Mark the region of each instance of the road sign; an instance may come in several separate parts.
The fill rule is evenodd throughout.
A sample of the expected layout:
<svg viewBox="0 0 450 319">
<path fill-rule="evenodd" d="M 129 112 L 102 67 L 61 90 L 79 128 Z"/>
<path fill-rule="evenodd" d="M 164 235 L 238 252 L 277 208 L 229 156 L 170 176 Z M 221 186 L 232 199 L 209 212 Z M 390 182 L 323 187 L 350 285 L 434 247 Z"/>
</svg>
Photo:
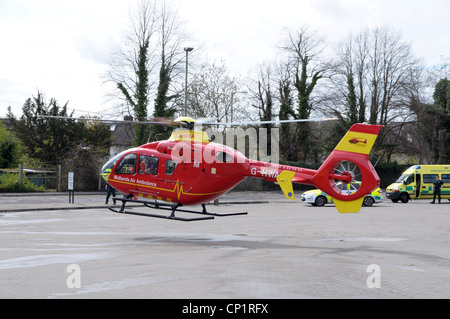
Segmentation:
<svg viewBox="0 0 450 319">
<path fill-rule="evenodd" d="M 73 172 L 69 172 L 68 175 L 68 190 L 73 190 L 74 188 L 74 174 Z"/>
</svg>

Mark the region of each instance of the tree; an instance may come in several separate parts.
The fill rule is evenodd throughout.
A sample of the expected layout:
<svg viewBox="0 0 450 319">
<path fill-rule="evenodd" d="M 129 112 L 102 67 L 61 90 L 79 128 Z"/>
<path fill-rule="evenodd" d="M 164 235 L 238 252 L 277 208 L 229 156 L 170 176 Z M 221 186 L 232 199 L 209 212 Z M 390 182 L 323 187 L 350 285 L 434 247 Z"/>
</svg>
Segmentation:
<svg viewBox="0 0 450 319">
<path fill-rule="evenodd" d="M 293 107 L 292 86 L 289 68 L 282 64 L 279 65 L 277 82 L 279 105 L 279 112 L 278 114 L 279 120 L 288 120 L 296 117 Z M 285 123 L 280 125 L 280 147 L 281 157 L 285 160 L 297 160 L 296 155 L 299 151 L 298 146 L 295 140 L 295 134 L 290 133 L 292 125 Z"/>
<path fill-rule="evenodd" d="M 355 35 L 351 35 L 337 46 L 335 67 L 331 79 L 326 101 L 323 108 L 341 119 L 342 126 L 348 127 L 355 122 L 384 125 L 373 151 L 388 161 L 393 153 L 408 149 L 399 143 L 400 140 L 395 138 L 405 135 L 404 128 L 415 119 L 414 115 L 421 114 L 416 107 L 414 112 L 411 107 L 412 101 L 416 101 L 415 106 L 423 104 L 420 100 L 420 88 L 422 84 L 422 71 L 423 67 L 420 59 L 415 58 L 411 49 L 411 45 L 403 40 L 401 34 L 389 27 L 368 29 Z"/>
<path fill-rule="evenodd" d="M 18 121 L 10 110 L 8 112 L 8 117 L 17 136 L 22 142 L 29 155 L 38 159 L 45 163 L 50 164 L 60 163 L 64 158 L 65 154 L 71 149 L 80 141 L 82 129 L 82 124 L 72 120 L 47 119 L 39 117 L 39 115 L 69 117 L 67 110 L 67 102 L 62 108 L 54 98 L 47 103 L 43 94 L 39 90 L 37 96 L 27 99 L 22 109 L 23 114 Z"/>
<path fill-rule="evenodd" d="M 38 91 L 37 97 L 27 98 L 22 109 L 23 115 L 17 120 L 9 107 L 8 116 L 15 133 L 22 143 L 26 151 L 30 157 L 38 159 L 45 165 L 54 165 L 62 163 L 72 149 L 76 146 L 81 144 L 85 147 L 92 145 L 101 147 L 106 153 L 110 143 L 110 131 L 108 126 L 98 124 L 90 127 L 83 122 L 74 120 L 69 118 L 74 114 L 68 114 L 67 109 L 68 102 L 62 108 L 54 98 L 47 102 L 43 93 Z M 68 119 L 58 119 L 39 117 L 42 116 L 60 116 Z"/>
<path fill-rule="evenodd" d="M 447 163 L 448 159 L 447 155 L 450 151 L 448 140 L 450 139 L 450 81 L 446 78 L 441 80 L 436 84 L 433 96 L 434 100 L 434 104 L 439 110 L 441 114 L 439 117 L 439 126 L 433 135 L 433 139 L 437 146 L 437 150 L 438 156 L 437 163 L 443 164 Z"/>
<path fill-rule="evenodd" d="M 274 106 L 275 99 L 274 94 L 272 87 L 273 81 L 271 78 L 272 71 L 270 67 L 264 66 L 259 67 L 258 77 L 254 84 L 254 88 L 249 88 L 250 93 L 252 102 L 252 106 L 258 111 L 258 116 L 260 121 L 270 121 L 274 120 L 275 115 Z M 269 150 L 271 150 L 271 130 L 273 126 L 272 124 L 262 124 L 262 128 L 266 129 L 266 140 L 268 145 L 266 149 L 268 150 L 267 155 L 271 155 Z"/>
<path fill-rule="evenodd" d="M 346 109 L 345 115 L 347 115 L 347 127 L 355 123 L 363 123 L 366 119 L 366 111 L 367 107 L 366 102 L 367 98 L 364 94 L 364 88 L 367 75 L 366 74 L 368 59 L 368 32 L 363 32 L 355 37 L 351 35 L 348 39 L 346 43 L 340 45 L 337 50 L 338 61 L 335 69 L 337 77 L 337 85 L 341 87 L 338 92 L 342 92 L 342 94 L 336 94 L 337 97 L 341 96 L 345 98 L 342 101 Z M 339 83 L 339 78 L 343 81 Z M 339 111 L 334 113 L 339 115 Z"/>
<path fill-rule="evenodd" d="M 177 111 L 174 104 L 168 104 L 179 96 L 179 89 L 171 89 L 172 81 L 180 72 L 180 65 L 184 57 L 184 52 L 181 48 L 183 43 L 187 40 L 187 36 L 183 30 L 183 25 L 179 21 L 178 12 L 168 7 L 166 3 L 162 2 L 160 6 L 159 20 L 160 54 L 160 59 L 159 80 L 155 100 L 153 116 L 156 117 L 170 118 L 174 116 Z M 167 138 L 172 130 L 170 127 L 158 126 L 151 127 L 152 138 Z"/>
<path fill-rule="evenodd" d="M 178 96 L 180 90 L 173 85 L 174 79 L 178 76 L 180 69 L 178 68 L 184 56 L 181 46 L 187 37 L 184 33 L 176 11 L 169 8 L 164 1 L 160 2 L 156 0 L 140 0 L 136 9 L 130 16 L 130 27 L 119 50 L 114 54 L 110 69 L 107 75 L 107 79 L 115 84 L 118 90 L 112 93 L 112 97 L 124 102 L 122 106 L 122 112 L 134 117 L 138 121 L 147 120 L 149 112 L 149 105 L 154 97 L 154 105 L 153 117 L 172 117 L 176 111 L 175 106 L 168 103 Z M 151 131 L 153 140 L 160 133 L 167 135 L 171 128 L 155 126 L 150 129 L 143 125 L 135 125 L 135 145 L 140 145 L 146 143 Z"/>
<path fill-rule="evenodd" d="M 62 164 L 62 186 L 63 190 L 66 190 L 68 185 L 67 180 L 69 172 L 74 172 L 75 176 L 74 181 L 74 190 L 91 191 L 98 190 L 99 177 L 98 175 L 99 169 L 104 163 L 105 154 L 101 150 L 100 153 L 96 147 L 83 147 L 77 146 L 69 152 L 67 157 L 64 160 Z"/>
<path fill-rule="evenodd" d="M 274 116 L 274 96 L 272 88 L 272 82 L 271 75 L 272 71 L 270 67 L 262 66 L 259 68 L 258 77 L 256 81 L 255 80 L 254 88 L 250 88 L 251 99 L 253 100 L 252 106 L 258 111 L 258 116 L 260 121 L 272 121 Z M 272 125 L 268 124 L 263 126 L 269 130 Z"/>
<path fill-rule="evenodd" d="M 411 45 L 402 41 L 401 34 L 388 28 L 377 28 L 372 31 L 372 41 L 369 56 L 369 66 L 371 75 L 369 88 L 370 92 L 370 114 L 369 123 L 386 125 L 394 118 L 408 109 L 410 93 L 414 78 L 409 75 L 419 65 L 420 61 L 412 56 Z"/>
<path fill-rule="evenodd" d="M 151 85 L 149 82 L 149 74 L 152 72 L 154 65 L 151 43 L 156 36 L 157 27 L 156 4 L 148 1 L 140 1 L 137 11 L 133 14 L 130 14 L 130 29 L 126 35 L 123 46 L 114 56 L 111 68 L 108 74 L 108 79 L 114 83 L 121 95 L 113 95 L 125 102 L 126 107 L 126 113 L 139 121 L 143 121 L 147 120 L 147 110 L 149 99 Z M 138 145 L 144 144 L 148 136 L 148 130 L 147 126 L 141 125 L 135 125 L 135 144 Z"/>
<path fill-rule="evenodd" d="M 435 89 L 433 95 L 434 103 L 450 114 L 450 80 L 446 79 L 442 79 L 436 84 Z"/>
<path fill-rule="evenodd" d="M 0 120 L 0 168 L 7 168 L 12 165 L 17 164 L 19 155 L 18 153 L 19 149 L 19 144 L 13 133 L 7 130 L 4 124 Z"/>
<path fill-rule="evenodd" d="M 313 99 L 313 92 L 319 80 L 323 78 L 330 69 L 330 64 L 323 61 L 322 53 L 325 47 L 323 39 L 318 36 L 315 32 L 311 32 L 308 28 L 304 27 L 297 30 L 286 30 L 286 39 L 281 49 L 288 54 L 288 59 L 287 63 L 292 70 L 293 76 L 293 85 L 297 94 L 297 106 L 295 114 L 295 119 L 309 119 L 314 106 Z M 310 131 L 308 123 L 297 123 L 297 140 L 301 142 L 298 158 L 304 161 L 307 161 L 314 143 L 310 140 Z"/>
<path fill-rule="evenodd" d="M 236 103 L 239 84 L 237 79 L 229 75 L 225 64 L 222 60 L 220 64 L 215 63 L 205 63 L 201 66 L 199 71 L 194 76 L 188 88 L 188 115 L 197 118 L 213 118 L 220 122 L 226 122 L 238 120 L 241 114 L 241 110 L 236 107 Z"/>
</svg>

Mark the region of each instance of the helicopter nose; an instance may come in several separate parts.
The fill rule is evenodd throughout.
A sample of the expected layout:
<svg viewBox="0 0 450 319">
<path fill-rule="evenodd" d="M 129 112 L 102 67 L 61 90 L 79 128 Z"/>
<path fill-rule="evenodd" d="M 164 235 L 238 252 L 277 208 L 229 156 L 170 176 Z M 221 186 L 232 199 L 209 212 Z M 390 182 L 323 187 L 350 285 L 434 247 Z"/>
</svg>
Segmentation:
<svg viewBox="0 0 450 319">
<path fill-rule="evenodd" d="M 103 179 L 107 182 L 108 182 L 109 176 L 111 172 L 111 169 L 106 169 L 102 171 L 101 175 Z"/>
</svg>

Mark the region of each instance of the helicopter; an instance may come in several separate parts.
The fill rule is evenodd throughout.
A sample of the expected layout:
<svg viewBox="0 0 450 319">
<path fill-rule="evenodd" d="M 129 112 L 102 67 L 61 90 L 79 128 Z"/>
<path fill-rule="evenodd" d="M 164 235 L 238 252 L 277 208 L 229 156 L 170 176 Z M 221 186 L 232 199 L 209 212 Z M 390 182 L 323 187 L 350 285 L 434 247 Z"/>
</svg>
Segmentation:
<svg viewBox="0 0 450 319">
<path fill-rule="evenodd" d="M 109 185 L 125 195 L 114 199 L 122 202 L 120 209 L 108 206 L 112 212 L 183 221 L 194 221 L 212 219 L 216 216 L 244 215 L 248 212 L 228 213 L 211 213 L 206 210 L 206 203 L 217 199 L 247 178 L 258 178 L 278 184 L 287 199 L 295 200 L 293 183 L 311 185 L 330 195 L 339 213 L 356 213 L 360 211 L 365 196 L 380 186 L 380 179 L 369 158 L 369 154 L 383 125 L 353 124 L 332 152 L 317 170 L 309 169 L 250 159 L 234 148 L 218 143 L 212 142 L 206 132 L 195 129 L 196 125 L 218 126 L 222 125 L 231 126 L 251 124 L 278 124 L 298 122 L 336 120 L 334 118 L 316 119 L 303 119 L 251 122 L 224 123 L 198 120 L 185 116 L 173 120 L 158 118 L 146 121 L 120 121 L 70 117 L 71 120 L 98 121 L 112 124 L 120 123 L 169 126 L 176 128 L 168 140 L 156 141 L 123 151 L 109 160 L 102 168 L 102 176 Z M 126 210 L 126 203 L 142 203 L 150 209 L 171 210 L 169 215 L 152 214 Z M 196 218 L 179 217 L 175 212 L 183 212 L 203 215 Z M 202 205 L 202 211 L 189 210 L 180 207 L 194 205 Z M 69 119 L 61 116 L 41 116 L 45 118 Z M 355 188 L 355 181 L 360 181 L 360 187 Z"/>
<path fill-rule="evenodd" d="M 248 212 L 226 213 L 222 214 L 207 212 L 205 204 L 218 198 L 232 189 L 246 178 L 260 178 L 278 184 L 287 199 L 294 200 L 293 183 L 313 185 L 332 197 L 337 209 L 341 213 L 356 213 L 360 211 L 364 197 L 380 185 L 380 179 L 369 159 L 369 154 L 383 125 L 354 124 L 323 163 L 317 170 L 303 168 L 249 159 L 245 155 L 233 148 L 210 140 L 206 132 L 194 129 L 196 122 L 193 118 L 184 116 L 174 120 L 155 119 L 141 124 L 176 126 L 169 139 L 149 143 L 124 151 L 110 159 L 102 168 L 102 176 L 108 184 L 125 195 L 113 198 L 122 202 L 120 209 L 108 206 L 112 212 L 183 221 L 194 221 L 212 219 L 217 216 L 243 215 Z M 125 208 L 127 203 L 140 203 L 149 208 L 169 210 L 169 215 L 136 212 Z M 347 185 L 356 180 L 361 182 L 360 188 L 349 191 Z M 305 120 L 285 120 L 283 121 L 263 121 L 255 124 L 299 122 Z M 177 212 L 200 214 L 201 217 L 190 218 L 180 217 Z M 243 123 L 219 123 L 207 122 L 201 124 L 212 125 L 237 125 Z M 183 208 L 184 206 L 201 205 L 203 209 L 198 211 Z"/>
</svg>

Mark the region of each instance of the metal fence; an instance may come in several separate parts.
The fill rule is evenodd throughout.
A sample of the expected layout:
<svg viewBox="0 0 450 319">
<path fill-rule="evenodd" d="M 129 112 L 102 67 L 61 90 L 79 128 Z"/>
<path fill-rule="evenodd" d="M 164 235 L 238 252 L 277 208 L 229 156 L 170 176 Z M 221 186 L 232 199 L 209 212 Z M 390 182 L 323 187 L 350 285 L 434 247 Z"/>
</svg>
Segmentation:
<svg viewBox="0 0 450 319">
<path fill-rule="evenodd" d="M 28 179 L 31 183 L 37 187 L 44 186 L 45 189 L 54 189 L 61 192 L 61 164 L 53 168 L 24 168 L 22 164 L 19 164 L 18 168 L 6 169 L 0 169 L 0 174 L 8 173 L 13 174 L 18 174 L 19 182 L 21 186 L 23 184 L 24 178 Z"/>
<path fill-rule="evenodd" d="M 34 186 L 39 187 L 43 186 L 47 190 L 55 190 L 59 192 L 68 190 L 67 184 L 68 180 L 67 175 L 67 169 L 63 169 L 61 165 L 53 166 L 55 167 L 37 168 L 24 168 L 21 163 L 17 168 L 4 169 L 0 169 L 0 175 L 5 174 L 18 174 L 18 181 L 22 186 L 25 178 L 33 184 Z M 101 175 L 101 168 L 99 168 L 98 173 L 98 191 L 104 190 L 106 185 L 106 184 Z M 81 185 L 77 191 L 83 191 L 84 189 Z M 75 171 L 75 180 L 79 172 Z"/>
</svg>

